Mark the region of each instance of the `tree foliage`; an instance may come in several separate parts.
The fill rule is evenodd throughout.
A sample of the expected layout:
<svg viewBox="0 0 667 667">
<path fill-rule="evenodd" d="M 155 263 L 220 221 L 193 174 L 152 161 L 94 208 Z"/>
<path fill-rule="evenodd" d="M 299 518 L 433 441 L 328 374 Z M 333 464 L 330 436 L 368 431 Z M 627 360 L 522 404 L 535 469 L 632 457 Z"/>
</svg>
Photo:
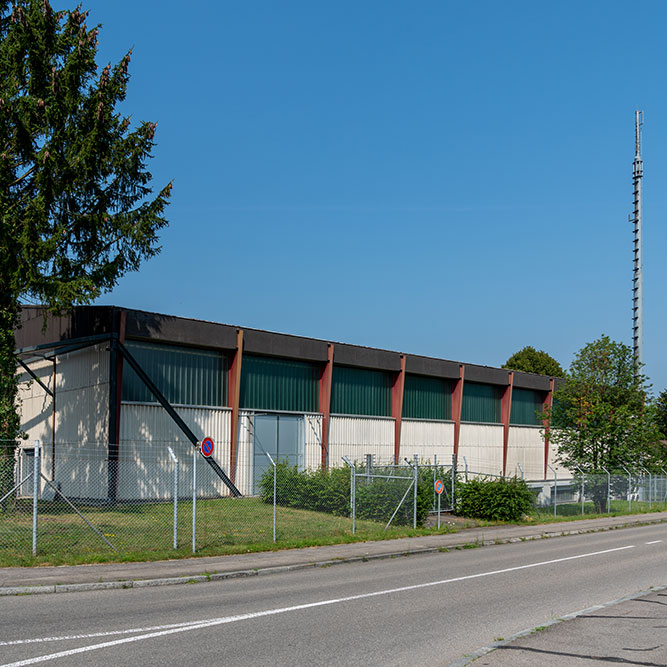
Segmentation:
<svg viewBox="0 0 667 667">
<path fill-rule="evenodd" d="M 506 369 L 547 375 L 553 377 L 564 377 L 564 371 L 558 362 L 546 352 L 538 350 L 531 346 L 526 346 L 511 356 L 502 367 Z"/>
<path fill-rule="evenodd" d="M 648 397 L 648 386 L 643 375 L 637 374 L 632 349 L 603 335 L 600 339 L 588 344 L 577 353 L 566 376 L 565 384 L 555 392 L 553 408 L 549 416 L 551 424 L 550 440 L 558 446 L 559 461 L 570 470 L 598 471 L 604 468 L 612 471 L 627 467 L 661 465 L 663 456 L 658 442 L 659 434 L 656 424 L 655 408 Z"/>
<path fill-rule="evenodd" d="M 87 13 L 79 9 L 54 11 L 47 0 L 0 0 L 0 362 L 3 378 L 0 388 L 0 430 L 7 435 L 16 432 L 14 412 L 16 383 L 6 375 L 14 366 L 14 330 L 22 298 L 42 302 L 50 312 L 58 312 L 75 304 L 88 303 L 114 286 L 121 275 L 138 268 L 141 262 L 159 252 L 158 231 L 167 224 L 163 214 L 172 188 L 170 183 L 154 196 L 150 184 L 152 176 L 146 167 L 154 142 L 156 123 L 142 122 L 132 130 L 130 118 L 119 113 L 115 107 L 125 99 L 131 50 L 116 64 L 97 69 L 98 27 L 87 27 Z"/>
<path fill-rule="evenodd" d="M 667 388 L 661 392 L 656 400 L 656 416 L 657 424 L 663 439 L 667 439 Z"/>
</svg>

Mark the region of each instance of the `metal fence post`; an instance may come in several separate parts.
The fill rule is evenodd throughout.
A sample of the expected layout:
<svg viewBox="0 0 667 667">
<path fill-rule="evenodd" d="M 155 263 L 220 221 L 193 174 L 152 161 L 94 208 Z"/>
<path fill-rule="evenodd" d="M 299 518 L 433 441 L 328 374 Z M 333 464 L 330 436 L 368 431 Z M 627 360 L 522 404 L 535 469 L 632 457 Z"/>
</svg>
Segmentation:
<svg viewBox="0 0 667 667">
<path fill-rule="evenodd" d="M 648 491 L 649 507 L 651 510 L 652 506 L 652 497 L 651 493 L 652 479 L 651 473 L 645 468 L 641 468 L 648 476 L 649 483 L 648 484 Z"/>
<path fill-rule="evenodd" d="M 520 463 L 517 462 L 517 465 L 519 469 L 521 476 L 521 480 L 524 481 L 524 472 Z"/>
<path fill-rule="evenodd" d="M 32 555 L 36 557 L 37 549 L 37 529 L 38 507 L 38 501 L 41 482 L 40 449 L 40 441 L 35 439 L 34 444 L 33 478 L 33 510 L 32 533 Z"/>
<path fill-rule="evenodd" d="M 417 518 L 418 480 L 418 455 L 414 453 L 414 483 L 413 506 L 413 529 L 416 529 L 417 525 Z"/>
<path fill-rule="evenodd" d="M 452 454 L 451 482 L 451 509 L 453 514 L 455 511 L 455 484 L 457 472 L 457 459 L 456 454 Z"/>
<path fill-rule="evenodd" d="M 582 517 L 585 513 L 584 501 L 585 495 L 585 487 L 584 474 L 581 468 L 577 467 L 577 470 L 580 472 L 581 476 L 581 511 Z"/>
<path fill-rule="evenodd" d="M 465 481 L 468 482 L 468 466 L 466 457 L 464 455 L 463 460 L 464 458 L 465 474 Z"/>
<path fill-rule="evenodd" d="M 350 497 L 352 520 L 352 533 L 355 534 L 356 506 L 356 482 L 355 467 L 351 460 L 347 457 L 342 457 L 342 459 L 350 468 Z"/>
<path fill-rule="evenodd" d="M 277 493 L 277 468 L 276 464 L 273 459 L 268 452 L 264 452 L 269 459 L 273 467 L 273 529 L 273 542 L 276 543 L 276 515 Z"/>
<path fill-rule="evenodd" d="M 607 477 L 607 512 L 609 515 L 610 511 L 610 503 L 611 491 L 610 474 L 608 470 L 602 466 L 602 470 L 606 471 Z"/>
<path fill-rule="evenodd" d="M 624 467 L 622 467 L 625 472 L 627 473 L 628 477 L 627 495 L 628 505 L 628 511 L 631 512 L 631 490 L 632 476 L 628 469 Z"/>
<path fill-rule="evenodd" d="M 434 461 L 433 474 L 434 496 L 434 506 L 435 504 L 436 499 L 435 488 L 435 483 L 438 477 L 439 477 L 438 473 L 437 458 L 437 454 L 434 453 Z"/>
<path fill-rule="evenodd" d="M 551 465 L 547 464 L 548 468 L 549 468 L 553 471 L 554 475 L 554 492 L 553 496 L 554 496 L 553 502 L 554 508 L 554 517 L 558 516 L 557 515 L 557 473 L 556 471 Z"/>
<path fill-rule="evenodd" d="M 178 471 L 178 461 L 171 447 L 168 447 L 168 453 L 174 465 L 173 497 L 173 548 L 177 550 L 178 542 Z"/>
<path fill-rule="evenodd" d="M 192 552 L 195 553 L 196 549 L 196 510 L 197 488 L 197 449 L 196 446 L 193 450 L 193 491 L 192 514 Z"/>
</svg>

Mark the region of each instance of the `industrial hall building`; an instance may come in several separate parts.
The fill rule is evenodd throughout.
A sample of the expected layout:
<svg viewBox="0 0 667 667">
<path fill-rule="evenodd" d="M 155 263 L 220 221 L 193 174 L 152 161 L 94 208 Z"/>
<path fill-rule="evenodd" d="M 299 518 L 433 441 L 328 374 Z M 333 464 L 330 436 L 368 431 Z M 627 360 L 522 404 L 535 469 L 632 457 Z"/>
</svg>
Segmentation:
<svg viewBox="0 0 667 667">
<path fill-rule="evenodd" d="M 169 479 L 161 480 L 160 461 L 171 455 L 186 459 L 205 437 L 216 445 L 209 461 L 220 481 L 219 493 L 256 494 L 259 476 L 270 458 L 309 469 L 343 466 L 343 457 L 362 462 L 370 454 L 379 462 L 398 462 L 416 455 L 420 460 L 464 467 L 483 474 L 523 474 L 526 479 L 543 479 L 556 458 L 540 414 L 552 403 L 557 378 L 485 366 L 109 306 L 81 306 L 60 317 L 48 316 L 38 306 L 24 306 L 16 336 L 19 363 L 22 427 L 28 438 L 22 442 L 21 456 L 28 458 L 35 439 L 42 443 L 42 472 L 49 478 L 76 453 L 85 453 L 93 462 L 85 474 L 77 467 L 78 484 L 87 484 L 87 495 L 101 498 L 154 498 L 169 494 Z"/>
</svg>

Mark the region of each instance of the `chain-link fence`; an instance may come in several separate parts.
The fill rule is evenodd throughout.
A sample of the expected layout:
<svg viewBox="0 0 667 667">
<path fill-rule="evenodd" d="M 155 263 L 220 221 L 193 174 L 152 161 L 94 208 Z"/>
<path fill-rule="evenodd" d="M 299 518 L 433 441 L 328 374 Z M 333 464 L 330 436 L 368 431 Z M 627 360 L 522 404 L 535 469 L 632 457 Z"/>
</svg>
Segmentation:
<svg viewBox="0 0 667 667">
<path fill-rule="evenodd" d="M 58 448 L 40 448 L 39 443 L 4 442 L 0 448 L 0 565 L 100 561 L 122 555 L 133 559 L 174 557 L 179 555 L 225 553 L 273 548 L 275 542 L 285 547 L 334 542 L 353 533 L 361 538 L 376 539 L 404 534 L 406 529 L 431 525 L 440 500 L 441 512 L 451 508 L 451 467 L 411 461 L 400 465 L 375 463 L 373 456 L 326 470 L 303 468 L 287 459 L 277 460 L 264 451 L 250 459 L 252 465 L 238 465 L 229 484 L 220 476 L 231 472 L 222 461 L 207 462 L 198 449 L 182 443 L 124 443 L 112 449 L 105 443 L 58 443 Z M 442 494 L 434 492 L 434 483 L 440 479 Z M 235 497 L 236 483 L 242 495 Z"/>
<path fill-rule="evenodd" d="M 332 543 L 354 534 L 361 539 L 376 539 L 407 534 L 411 529 L 440 526 L 440 515 L 456 507 L 456 487 L 470 478 L 492 476 L 439 463 L 434 455 L 433 460 L 378 461 L 372 453 L 357 460 L 340 461 L 339 467 L 308 469 L 286 457 L 278 460 L 265 451 L 256 451 L 246 465 L 237 465 L 233 471 L 214 453 L 207 461 L 198 449 L 183 443 L 123 443 L 116 449 L 105 443 L 61 443 L 41 449 L 39 443 L 0 441 L 0 565 L 100 561 L 112 558 L 150 559 L 192 554 L 216 554 L 265 549 Z M 628 470 L 621 473 L 598 472 L 581 474 L 527 482 L 534 493 L 538 514 L 561 516 L 665 509 L 667 498 L 667 473 Z"/>
<path fill-rule="evenodd" d="M 582 471 L 570 477 L 559 476 L 555 471 L 552 479 L 527 482 L 534 492 L 538 511 L 551 513 L 555 516 L 569 516 L 593 514 L 641 512 L 667 508 L 667 473 L 663 471 L 657 472 L 625 470 L 621 472 L 613 472 L 602 471 L 591 473 Z"/>
</svg>

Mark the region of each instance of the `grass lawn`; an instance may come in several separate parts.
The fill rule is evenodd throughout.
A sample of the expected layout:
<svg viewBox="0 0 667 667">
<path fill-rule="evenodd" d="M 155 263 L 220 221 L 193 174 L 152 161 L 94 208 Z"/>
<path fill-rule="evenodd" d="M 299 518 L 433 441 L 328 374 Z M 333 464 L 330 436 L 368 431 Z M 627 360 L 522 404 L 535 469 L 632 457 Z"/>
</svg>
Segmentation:
<svg viewBox="0 0 667 667">
<path fill-rule="evenodd" d="M 84 521 L 61 502 L 39 501 L 37 556 L 32 558 L 32 500 L 17 501 L 9 511 L 0 512 L 0 566 L 155 560 L 192 556 L 192 501 L 181 501 L 178 506 L 178 549 L 173 549 L 173 503 L 119 504 L 116 508 L 76 505 L 81 512 L 118 551 L 114 552 Z M 256 498 L 197 500 L 196 555 L 216 555 L 365 541 L 438 533 L 436 528 L 415 529 L 393 525 L 385 532 L 383 523 L 356 519 L 356 532 L 353 536 L 351 519 L 320 512 L 278 507 L 276 514 L 276 543 L 273 542 L 273 507 Z M 439 532 L 452 532 L 454 527 L 444 525 Z"/>
<path fill-rule="evenodd" d="M 609 516 L 615 516 L 632 515 L 655 512 L 667 511 L 667 503 L 642 501 L 633 501 L 629 510 L 627 500 L 611 500 L 609 512 L 597 513 L 593 502 L 584 502 L 584 512 L 583 516 L 581 502 L 565 503 L 558 503 L 557 508 L 557 513 L 555 517 L 553 507 L 536 508 L 530 515 L 530 522 L 541 523 L 548 523 L 556 521 L 568 521 L 599 518 Z"/>
<path fill-rule="evenodd" d="M 168 503 L 120 504 L 112 508 L 104 506 L 77 506 L 82 513 L 118 551 L 113 551 L 86 523 L 62 502 L 39 501 L 37 556 L 32 558 L 32 500 L 17 500 L 0 509 L 0 566 L 25 566 L 45 564 L 71 564 L 116 561 L 144 561 L 192 557 L 192 501 L 181 501 L 178 507 L 178 549 L 173 549 L 173 505 Z M 392 526 L 385 531 L 384 524 L 366 520 L 356 520 L 356 535 L 352 534 L 352 519 L 320 512 L 278 507 L 276 518 L 276 543 L 272 539 L 273 508 L 257 498 L 198 500 L 197 507 L 196 556 L 206 556 L 335 544 L 452 532 L 458 529 L 444 521 L 440 532 L 435 527 L 415 529 L 403 526 Z M 597 514 L 592 503 L 585 503 L 583 518 L 580 503 L 559 503 L 557 518 L 550 507 L 534 510 L 524 523 L 534 524 L 662 511 L 667 508 L 663 503 L 633 502 L 630 513 L 626 501 L 614 500 L 609 514 Z M 495 525 L 485 520 L 481 525 Z"/>
</svg>

